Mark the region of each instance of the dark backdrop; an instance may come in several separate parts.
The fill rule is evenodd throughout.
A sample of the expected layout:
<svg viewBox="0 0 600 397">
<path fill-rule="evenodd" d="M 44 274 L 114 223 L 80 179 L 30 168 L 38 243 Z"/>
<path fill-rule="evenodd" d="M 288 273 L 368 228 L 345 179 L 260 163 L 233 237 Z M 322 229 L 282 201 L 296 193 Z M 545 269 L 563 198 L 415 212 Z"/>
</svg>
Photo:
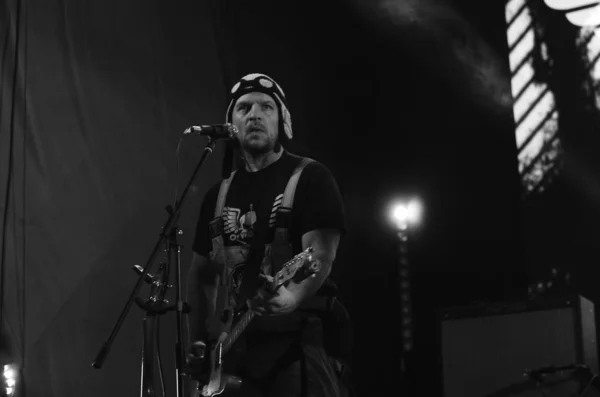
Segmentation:
<svg viewBox="0 0 600 397">
<path fill-rule="evenodd" d="M 424 222 L 412 237 L 411 260 L 415 275 L 416 355 L 413 365 L 421 392 L 431 396 L 438 388 L 435 308 L 482 299 L 501 299 L 522 294 L 525 281 L 519 234 L 518 179 L 506 52 L 503 2 L 361 2 L 339 1 L 247 2 L 227 0 L 208 2 L 108 1 L 92 3 L 69 0 L 10 0 L 2 6 L 2 95 L 0 148 L 2 155 L 3 208 L 7 208 L 3 245 L 3 322 L 18 361 L 23 364 L 28 396 L 129 395 L 138 392 L 142 310 L 133 307 L 102 370 L 89 366 L 110 331 L 137 278 L 130 266 L 144 263 L 166 218 L 164 206 L 172 202 L 177 182 L 186 183 L 205 143 L 199 136 L 183 140 L 180 150 L 180 174 L 176 166 L 176 147 L 182 131 L 191 124 L 223 123 L 227 90 L 243 73 L 268 73 L 282 85 L 288 97 L 296 136 L 289 150 L 321 160 L 333 171 L 344 197 L 349 232 L 341 246 L 333 272 L 355 324 L 354 369 L 359 390 L 371 396 L 397 386 L 398 296 L 394 281 L 396 236 L 386 219 L 387 204 L 397 194 L 419 194 L 425 206 Z M 194 194 L 182 215 L 183 271 L 187 269 L 198 206 L 206 190 L 220 178 L 221 146 L 202 171 Z M 174 317 L 171 313 L 162 319 L 161 343 L 167 379 L 171 388 Z"/>
</svg>

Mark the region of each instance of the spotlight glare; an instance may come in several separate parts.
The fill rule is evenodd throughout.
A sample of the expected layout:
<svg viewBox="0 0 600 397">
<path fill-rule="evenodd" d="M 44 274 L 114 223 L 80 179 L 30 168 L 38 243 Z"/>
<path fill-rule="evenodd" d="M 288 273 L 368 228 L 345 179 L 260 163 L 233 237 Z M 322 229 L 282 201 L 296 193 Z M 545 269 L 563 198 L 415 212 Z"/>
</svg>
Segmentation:
<svg viewBox="0 0 600 397">
<path fill-rule="evenodd" d="M 421 218 L 422 207 L 420 202 L 416 200 L 413 200 L 408 204 L 407 209 L 408 217 L 408 221 L 413 224 L 417 224 L 420 222 Z"/>
<path fill-rule="evenodd" d="M 5 379 L 14 379 L 15 377 L 15 371 L 7 365 L 6 367 L 5 365 L 4 375 Z"/>
<path fill-rule="evenodd" d="M 403 224 L 407 223 L 409 216 L 409 212 L 407 207 L 401 204 L 397 204 L 393 211 L 393 215 L 392 215 L 395 221 L 399 224 Z"/>
<path fill-rule="evenodd" d="M 398 201 L 391 206 L 390 217 L 397 227 L 398 229 L 403 230 L 407 229 L 409 225 L 415 225 L 421 222 L 422 206 L 419 200 L 414 199 L 408 202 Z"/>
</svg>

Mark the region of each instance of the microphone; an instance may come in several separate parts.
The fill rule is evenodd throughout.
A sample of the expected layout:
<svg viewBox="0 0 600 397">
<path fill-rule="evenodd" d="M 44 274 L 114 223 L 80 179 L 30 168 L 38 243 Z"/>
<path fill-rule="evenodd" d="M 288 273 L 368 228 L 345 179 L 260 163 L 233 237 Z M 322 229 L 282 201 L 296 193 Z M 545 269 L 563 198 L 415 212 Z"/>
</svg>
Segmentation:
<svg viewBox="0 0 600 397">
<path fill-rule="evenodd" d="M 197 134 L 201 135 L 206 136 L 214 140 L 223 139 L 232 139 L 236 137 L 238 133 L 237 127 L 228 123 L 226 124 L 205 125 L 199 126 L 192 126 L 186 129 L 183 133 L 185 135 Z"/>
</svg>

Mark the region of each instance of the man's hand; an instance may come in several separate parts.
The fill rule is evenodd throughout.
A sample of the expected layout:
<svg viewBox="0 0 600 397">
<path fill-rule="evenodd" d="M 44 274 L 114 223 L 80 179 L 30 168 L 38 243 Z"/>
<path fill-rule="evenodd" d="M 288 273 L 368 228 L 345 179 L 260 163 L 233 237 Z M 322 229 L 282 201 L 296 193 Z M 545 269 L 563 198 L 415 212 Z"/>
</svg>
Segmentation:
<svg viewBox="0 0 600 397">
<path fill-rule="evenodd" d="M 256 314 L 261 315 L 280 315 L 290 313 L 297 309 L 300 303 L 301 302 L 297 299 L 297 295 L 284 286 L 281 286 L 277 291 L 276 295 L 267 300 L 258 303 L 252 307 Z"/>
</svg>

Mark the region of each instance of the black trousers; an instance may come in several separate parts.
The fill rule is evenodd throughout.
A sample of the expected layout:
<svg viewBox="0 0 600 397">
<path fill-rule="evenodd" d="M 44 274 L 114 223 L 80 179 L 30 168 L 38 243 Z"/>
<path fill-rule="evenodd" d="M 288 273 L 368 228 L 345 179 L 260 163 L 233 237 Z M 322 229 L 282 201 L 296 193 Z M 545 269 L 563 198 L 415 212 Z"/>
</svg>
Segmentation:
<svg viewBox="0 0 600 397">
<path fill-rule="evenodd" d="M 260 337 L 251 337 L 247 339 L 244 352 L 236 366 L 236 372 L 247 381 L 242 386 L 243 396 L 254 397 L 347 397 L 348 393 L 340 382 L 341 378 L 335 362 L 327 353 L 322 344 L 322 330 L 320 321 L 316 319 L 307 323 L 301 332 L 273 334 L 267 334 Z"/>
</svg>

